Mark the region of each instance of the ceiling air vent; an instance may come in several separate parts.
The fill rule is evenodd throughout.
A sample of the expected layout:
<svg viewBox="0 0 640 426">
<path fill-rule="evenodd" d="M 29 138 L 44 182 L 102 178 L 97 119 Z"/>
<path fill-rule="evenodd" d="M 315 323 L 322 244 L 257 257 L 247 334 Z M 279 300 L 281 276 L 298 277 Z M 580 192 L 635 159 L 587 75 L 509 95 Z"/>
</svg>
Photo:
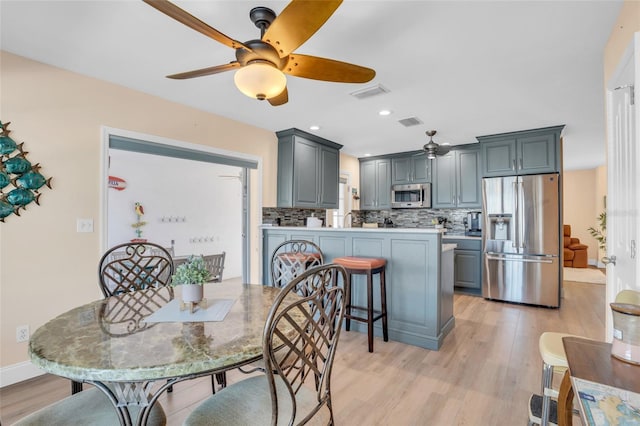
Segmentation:
<svg viewBox="0 0 640 426">
<path fill-rule="evenodd" d="M 350 93 L 350 95 L 358 99 L 365 99 L 382 94 L 389 93 L 390 90 L 379 84 L 378 85 L 370 87 Z"/>
<path fill-rule="evenodd" d="M 397 121 L 401 124 L 406 127 L 409 127 L 421 124 L 423 124 L 423 122 L 418 118 L 414 116 L 415 117 L 410 117 L 399 120 Z"/>
</svg>

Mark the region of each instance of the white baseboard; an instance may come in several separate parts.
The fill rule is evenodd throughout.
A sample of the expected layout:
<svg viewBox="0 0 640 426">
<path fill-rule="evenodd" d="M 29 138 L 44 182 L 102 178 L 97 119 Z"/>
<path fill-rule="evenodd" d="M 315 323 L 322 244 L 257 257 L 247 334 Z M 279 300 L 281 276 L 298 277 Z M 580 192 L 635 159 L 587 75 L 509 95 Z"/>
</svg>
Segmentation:
<svg viewBox="0 0 640 426">
<path fill-rule="evenodd" d="M 26 361 L 0 368 L 0 388 L 7 386 L 26 380 L 45 374 L 42 370 L 35 366 L 29 361 Z"/>
</svg>

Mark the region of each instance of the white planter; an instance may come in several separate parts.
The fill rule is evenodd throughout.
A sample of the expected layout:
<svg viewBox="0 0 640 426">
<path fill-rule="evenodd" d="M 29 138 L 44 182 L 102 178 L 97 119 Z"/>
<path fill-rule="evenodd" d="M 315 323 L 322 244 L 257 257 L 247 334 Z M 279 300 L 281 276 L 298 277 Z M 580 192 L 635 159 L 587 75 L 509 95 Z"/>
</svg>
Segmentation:
<svg viewBox="0 0 640 426">
<path fill-rule="evenodd" d="M 203 285 L 181 285 L 182 299 L 183 303 L 196 303 L 200 302 L 203 298 Z"/>
</svg>

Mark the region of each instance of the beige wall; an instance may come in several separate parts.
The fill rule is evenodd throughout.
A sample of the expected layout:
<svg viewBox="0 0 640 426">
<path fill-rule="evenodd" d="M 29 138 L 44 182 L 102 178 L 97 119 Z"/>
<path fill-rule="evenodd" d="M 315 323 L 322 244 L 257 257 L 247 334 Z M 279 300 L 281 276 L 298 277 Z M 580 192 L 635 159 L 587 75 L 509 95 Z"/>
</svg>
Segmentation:
<svg viewBox="0 0 640 426">
<path fill-rule="evenodd" d="M 568 171 L 563 172 L 563 196 L 564 224 L 571 225 L 572 229 L 572 237 L 580 238 L 580 242 L 589 246 L 588 255 L 590 263 L 595 264 L 599 258 L 598 251 L 598 242 L 589 234 L 588 227 L 598 227 L 597 217 L 603 209 L 603 198 L 604 194 L 600 192 L 603 187 L 606 192 L 606 170 L 604 174 L 604 184 L 602 180 L 603 174 L 601 170 L 605 166 L 595 169 Z"/>
<path fill-rule="evenodd" d="M 598 215 L 605 210 L 605 198 L 607 194 L 607 166 L 601 166 L 596 169 L 595 205 Z M 601 259 L 606 255 L 606 250 L 598 249 L 598 253 L 597 257 L 599 266 L 605 266 L 601 263 Z M 595 228 L 599 228 L 599 222 L 596 217 L 595 224 L 592 226 Z"/>
<path fill-rule="evenodd" d="M 272 132 L 247 125 L 115 85 L 45 65 L 1 51 L 0 61 L 1 89 L 1 121 L 11 121 L 12 137 L 18 142 L 24 142 L 30 161 L 41 163 L 43 175 L 53 177 L 53 189 L 43 189 L 39 207 L 31 204 L 20 217 L 11 216 L 1 225 L 0 256 L 0 366 L 5 367 L 27 360 L 27 343 L 15 343 L 16 326 L 28 323 L 32 332 L 46 321 L 73 307 L 101 297 L 96 280 L 96 268 L 101 252 L 99 237 L 101 205 L 100 197 L 102 153 L 101 125 L 254 155 L 262 159 L 263 183 L 261 189 L 254 184 L 252 201 L 256 209 L 252 215 L 252 253 L 259 253 L 260 234 L 256 232 L 260 214 L 257 209 L 258 191 L 262 191 L 263 206 L 275 206 L 276 195 L 277 139 Z M 76 233 L 76 218 L 94 218 L 95 233 Z M 252 279 L 258 280 L 258 256 L 253 256 Z M 252 179 L 257 182 L 258 173 L 252 171 Z"/>
</svg>

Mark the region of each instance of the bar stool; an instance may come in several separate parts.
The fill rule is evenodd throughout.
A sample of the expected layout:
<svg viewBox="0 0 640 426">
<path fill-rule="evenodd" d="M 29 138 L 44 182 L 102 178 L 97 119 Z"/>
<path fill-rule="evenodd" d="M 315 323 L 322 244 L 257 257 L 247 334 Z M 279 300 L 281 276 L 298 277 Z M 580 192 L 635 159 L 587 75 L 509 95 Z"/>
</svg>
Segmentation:
<svg viewBox="0 0 640 426">
<path fill-rule="evenodd" d="M 539 339 L 539 349 L 543 362 L 543 367 L 541 384 L 541 389 L 542 395 L 533 394 L 530 398 L 529 403 L 529 425 L 538 424 L 544 426 L 557 424 L 557 402 L 551 398 L 558 398 L 558 391 L 552 388 L 552 384 L 554 371 L 561 374 L 569 367 L 566 358 L 562 341 L 562 337 L 580 337 L 569 334 L 553 332 L 543 332 Z"/>
<path fill-rule="evenodd" d="M 368 351 L 373 353 L 373 325 L 375 321 L 382 319 L 382 328 L 384 342 L 388 341 L 385 275 L 386 259 L 382 258 L 376 258 L 347 256 L 335 258 L 331 261 L 344 267 L 347 273 L 344 285 L 346 302 L 344 319 L 346 331 L 350 331 L 350 321 L 353 320 L 367 323 L 368 329 Z M 366 289 L 367 295 L 367 307 L 353 305 L 351 298 L 351 284 L 353 275 L 366 275 L 367 285 Z M 379 274 L 380 288 L 380 295 L 381 309 L 378 311 L 373 308 L 373 274 Z M 366 318 L 350 314 L 352 308 L 368 312 Z"/>
</svg>

